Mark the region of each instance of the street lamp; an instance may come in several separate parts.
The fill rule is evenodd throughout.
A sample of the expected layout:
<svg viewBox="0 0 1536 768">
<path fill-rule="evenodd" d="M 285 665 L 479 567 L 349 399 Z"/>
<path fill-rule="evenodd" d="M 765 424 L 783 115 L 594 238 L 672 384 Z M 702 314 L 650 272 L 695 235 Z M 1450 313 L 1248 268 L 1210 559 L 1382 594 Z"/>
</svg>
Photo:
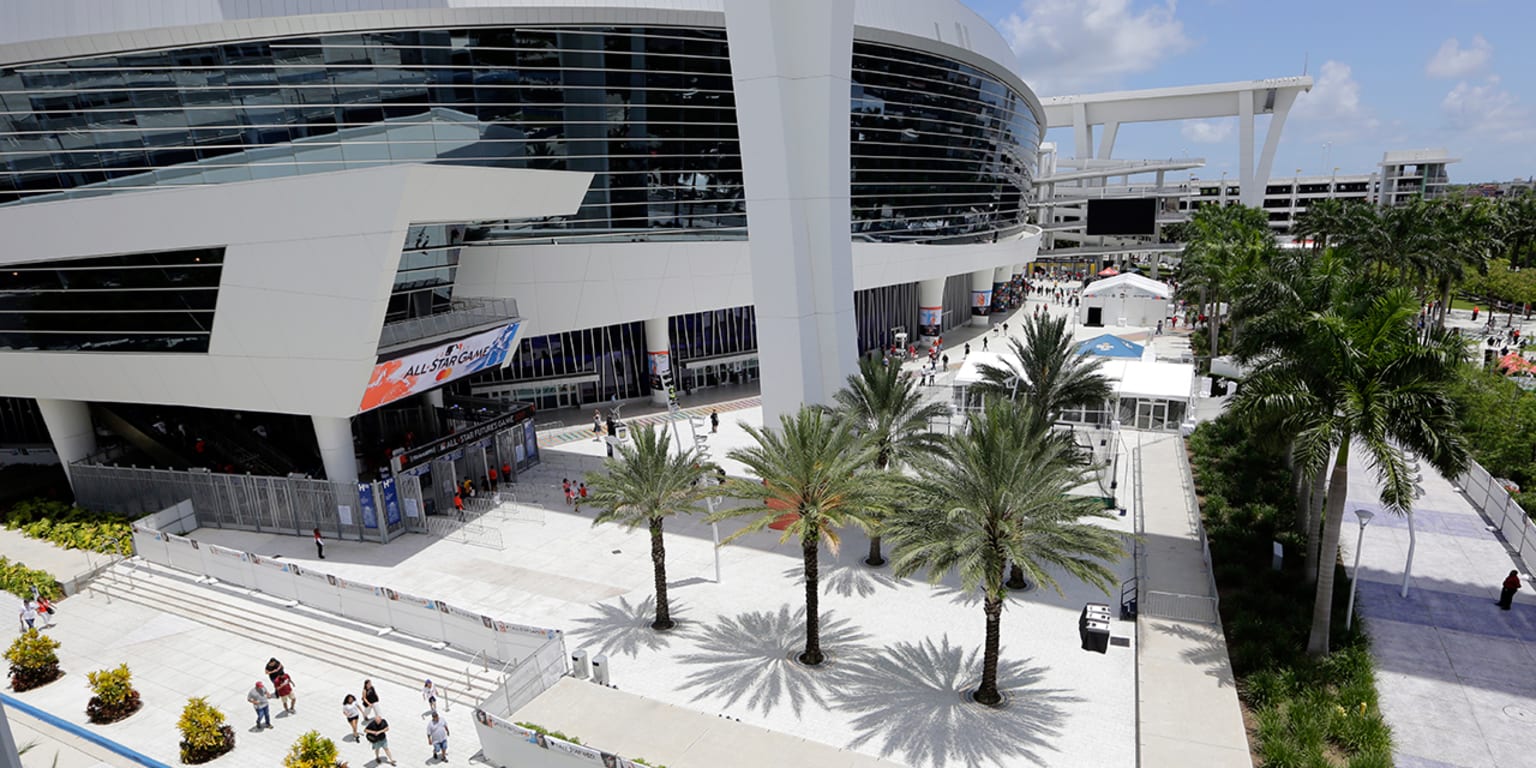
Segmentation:
<svg viewBox="0 0 1536 768">
<path fill-rule="evenodd" d="M 1358 574 L 1364 531 L 1374 515 L 1369 509 L 1358 509 L 1353 512 L 1357 518 L 1359 529 L 1355 551 L 1350 593 L 1346 614 L 1346 632 L 1351 628 L 1353 612 L 1358 582 Z"/>
</svg>

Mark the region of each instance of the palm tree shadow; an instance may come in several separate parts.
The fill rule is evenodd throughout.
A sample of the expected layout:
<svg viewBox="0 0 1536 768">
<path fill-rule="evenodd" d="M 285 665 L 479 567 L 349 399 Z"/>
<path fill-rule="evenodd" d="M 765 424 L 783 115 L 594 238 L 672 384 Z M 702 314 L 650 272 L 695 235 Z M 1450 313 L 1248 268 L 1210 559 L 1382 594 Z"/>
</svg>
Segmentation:
<svg viewBox="0 0 1536 768">
<path fill-rule="evenodd" d="M 1166 621 L 1147 622 L 1147 632 L 1167 634 L 1193 644 L 1179 653 L 1185 662 L 1201 668 L 1207 676 L 1214 678 L 1220 687 L 1234 687 L 1234 681 L 1228 651 L 1219 628 L 1209 625 L 1194 626 Z"/>
<path fill-rule="evenodd" d="M 980 589 L 966 589 L 958 585 L 941 584 L 933 587 L 935 597 L 947 598 L 954 604 L 976 607 L 980 606 L 983 600 Z"/>
<path fill-rule="evenodd" d="M 833 618 L 830 613 L 823 615 L 820 628 L 821 646 L 828 659 L 817 668 L 807 668 L 792 658 L 803 649 L 805 614 L 803 606 L 792 611 L 787 603 L 775 613 L 760 611 L 722 617 L 691 635 L 701 650 L 680 656 L 682 663 L 701 667 L 687 675 L 680 688 L 697 690 L 692 701 L 721 696 L 727 708 L 742 704 L 765 715 L 786 700 L 798 718 L 808 701 L 827 708 L 827 690 L 837 688 L 865 651 L 856 644 L 868 637 L 849 625 L 849 620 Z"/>
<path fill-rule="evenodd" d="M 931 638 L 918 643 L 900 643 L 864 656 L 836 690 L 835 708 L 856 714 L 852 723 L 858 734 L 848 745 L 853 749 L 878 740 L 882 758 L 900 754 L 899 760 L 913 766 L 1042 764 L 1041 750 L 1056 751 L 1051 742 L 1060 734 L 1067 714 L 1063 705 L 1083 701 L 1061 690 L 1040 687 L 1046 668 L 1004 658 L 999 661 L 998 685 L 1008 698 L 1007 706 L 993 709 L 970 702 L 968 695 L 980 679 L 982 661 L 978 648 L 970 651 L 951 645 L 946 634 L 937 644 Z"/>
<path fill-rule="evenodd" d="M 641 649 L 653 651 L 668 647 L 671 636 L 680 633 L 678 628 L 663 633 L 650 627 L 655 618 L 654 595 L 632 605 L 622 596 L 617 604 L 597 603 L 592 606 L 599 615 L 575 620 L 578 627 L 570 631 L 571 635 L 585 642 L 596 643 L 601 653 L 637 657 Z M 671 618 L 682 624 L 681 615 L 687 611 L 673 599 L 669 604 Z"/>
<path fill-rule="evenodd" d="M 874 596 L 881 588 L 892 589 L 903 582 L 892 577 L 888 571 L 882 571 L 857 563 L 825 566 L 820 569 L 819 581 L 821 585 L 823 594 L 836 594 L 845 597 L 857 597 L 864 598 Z M 784 577 L 798 584 L 804 584 L 804 572 L 802 566 L 795 566 L 784 570 Z"/>
</svg>

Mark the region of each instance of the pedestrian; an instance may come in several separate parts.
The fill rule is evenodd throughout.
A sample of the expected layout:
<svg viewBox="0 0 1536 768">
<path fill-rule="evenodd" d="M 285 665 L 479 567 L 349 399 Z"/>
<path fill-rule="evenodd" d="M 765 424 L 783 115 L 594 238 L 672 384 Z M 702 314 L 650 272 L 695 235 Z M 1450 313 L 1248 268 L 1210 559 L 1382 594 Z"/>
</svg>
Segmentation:
<svg viewBox="0 0 1536 768">
<path fill-rule="evenodd" d="M 949 357 L 947 353 L 942 355 L 942 359 L 943 369 L 947 371 L 949 364 Z"/>
<path fill-rule="evenodd" d="M 1506 611 L 1511 610 L 1513 597 L 1518 592 L 1522 585 L 1517 570 L 1511 570 L 1502 585 L 1502 589 L 1500 599 L 1497 603 L 1501 609 Z"/>
<path fill-rule="evenodd" d="M 593 425 L 594 442 L 600 442 L 602 434 L 602 418 L 599 410 L 594 410 Z"/>
<path fill-rule="evenodd" d="M 971 346 L 969 342 L 965 342 L 963 350 L 963 357 L 968 357 L 971 350 Z"/>
<path fill-rule="evenodd" d="M 453 501 L 456 512 L 459 519 L 463 519 L 464 515 L 464 504 L 462 495 L 456 491 Z"/>
<path fill-rule="evenodd" d="M 391 765 L 397 765 L 388 746 L 387 735 L 389 727 L 387 722 L 376 710 L 372 718 L 365 728 L 365 736 L 374 752 L 376 763 L 385 762 L 379 756 L 382 751 Z"/>
<path fill-rule="evenodd" d="M 449 731 L 446 722 L 441 719 L 436 711 L 432 711 L 430 720 L 427 725 L 427 739 L 433 750 L 433 757 L 448 762 L 448 756 L 447 752 Z"/>
<path fill-rule="evenodd" d="M 579 496 L 574 509 L 579 512 L 580 508 L 580 504 L 586 500 L 588 495 L 588 490 L 584 482 L 581 482 L 578 490 Z"/>
<path fill-rule="evenodd" d="M 21 633 L 25 633 L 28 630 L 34 628 L 35 622 L 37 618 L 37 612 L 31 599 L 24 599 L 22 605 L 19 615 Z"/>
<path fill-rule="evenodd" d="M 290 676 L 285 673 L 281 673 L 273 679 L 274 692 L 281 702 L 285 713 L 292 714 L 296 713 L 296 697 L 294 692 L 295 686 Z"/>
<path fill-rule="evenodd" d="M 488 470 L 489 484 L 492 491 L 496 490 L 498 486 L 498 470 L 492 465 Z"/>
<path fill-rule="evenodd" d="M 38 615 L 38 619 L 42 621 L 44 627 L 52 627 L 55 610 L 51 601 L 45 596 L 39 595 L 36 601 L 36 610 Z"/>
<path fill-rule="evenodd" d="M 314 528 L 313 533 L 314 541 L 316 546 L 318 559 L 325 559 L 324 551 L 325 543 L 319 528 Z"/>
<path fill-rule="evenodd" d="M 351 735 L 354 742 L 360 741 L 360 737 L 358 729 L 358 723 L 361 716 L 361 709 L 357 702 L 357 698 L 351 694 L 347 694 L 343 701 L 342 712 L 348 723 L 352 731 Z"/>
<path fill-rule="evenodd" d="M 436 705 L 438 691 L 431 679 L 426 679 L 422 691 L 423 699 L 428 703 L 430 711 L 435 715 L 437 711 Z"/>
<path fill-rule="evenodd" d="M 272 727 L 269 709 L 269 698 L 263 682 L 258 681 L 248 694 L 247 700 L 254 708 L 256 719 L 255 730 Z"/>
<path fill-rule="evenodd" d="M 276 680 L 279 675 L 284 674 L 284 668 L 282 663 L 274 657 L 269 659 L 265 666 L 264 671 L 270 681 L 275 685 Z"/>
<path fill-rule="evenodd" d="M 982 339 L 982 343 L 983 351 L 987 351 L 988 347 L 988 339 L 984 336 Z"/>
<path fill-rule="evenodd" d="M 718 433 L 719 419 L 717 410 L 712 410 L 710 415 L 711 433 Z"/>
<path fill-rule="evenodd" d="M 513 477 L 512 468 L 509 462 L 504 462 L 501 469 L 501 475 L 506 482 L 511 482 Z"/>
<path fill-rule="evenodd" d="M 568 506 L 573 504 L 574 498 L 572 485 L 568 479 L 563 479 L 562 485 L 565 502 Z"/>
<path fill-rule="evenodd" d="M 377 717 L 379 713 L 378 707 L 379 697 L 370 680 L 365 680 L 363 686 L 361 697 L 363 711 L 366 716 L 373 717 Z"/>
<path fill-rule="evenodd" d="M 1155 335 L 1163 335 L 1163 320 L 1158 320 L 1156 326 Z"/>
<path fill-rule="evenodd" d="M 1480 307 L 1475 304 L 1472 312 L 1471 319 L 1473 322 L 1477 321 L 1480 311 Z"/>
<path fill-rule="evenodd" d="M 1008 332 L 1008 322 L 1007 324 L 1006 322 L 1002 324 L 1003 332 L 1006 335 Z"/>
</svg>

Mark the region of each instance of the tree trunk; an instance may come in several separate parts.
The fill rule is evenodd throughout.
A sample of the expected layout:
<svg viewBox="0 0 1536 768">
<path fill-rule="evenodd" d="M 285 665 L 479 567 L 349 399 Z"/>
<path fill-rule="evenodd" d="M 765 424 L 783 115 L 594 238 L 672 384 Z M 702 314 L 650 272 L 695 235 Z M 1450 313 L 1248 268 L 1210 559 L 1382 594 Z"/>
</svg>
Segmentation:
<svg viewBox="0 0 1536 768">
<path fill-rule="evenodd" d="M 1305 536 L 1308 530 L 1309 521 L 1311 520 L 1312 498 L 1314 479 L 1313 475 L 1297 472 L 1299 480 L 1296 490 L 1296 529 L 1297 533 Z"/>
<path fill-rule="evenodd" d="M 804 665 L 819 665 L 823 660 L 819 637 L 819 604 L 818 597 L 819 566 L 818 559 L 819 550 L 818 531 L 808 525 L 808 532 L 802 535 L 802 547 L 806 602 L 806 648 L 798 658 Z"/>
<path fill-rule="evenodd" d="M 1321 473 L 1313 485 L 1308 507 L 1306 538 L 1305 569 L 1306 584 L 1312 585 L 1316 583 L 1318 572 L 1319 552 L 1321 544 L 1321 527 L 1328 485 L 1322 480 Z"/>
<path fill-rule="evenodd" d="M 1441 302 L 1438 321 L 1439 328 L 1443 331 L 1448 317 L 1449 307 L 1451 300 L 1451 291 L 1452 287 L 1449 281 L 1446 281 L 1442 287 L 1440 298 Z"/>
<path fill-rule="evenodd" d="M 1013 590 L 1022 590 L 1028 588 L 1028 583 L 1021 568 L 1015 563 L 1010 563 L 1010 569 L 1009 576 L 1005 584 L 1006 587 Z"/>
<path fill-rule="evenodd" d="M 1210 338 L 1210 359 L 1213 360 L 1218 356 L 1220 323 L 1220 305 L 1219 298 L 1213 295 L 1213 299 L 1211 303 L 1208 326 L 1207 330 Z"/>
<path fill-rule="evenodd" d="M 1329 651 L 1331 631 L 1331 615 L 1333 604 L 1333 590 L 1343 511 L 1346 501 L 1348 477 L 1348 461 L 1350 441 L 1347 436 L 1340 444 L 1329 484 L 1317 584 L 1314 601 L 1312 622 L 1308 645 L 1308 654 L 1315 656 L 1326 655 Z"/>
<path fill-rule="evenodd" d="M 871 536 L 869 553 L 864 563 L 872 567 L 878 567 L 883 566 L 886 562 L 881 550 L 881 536 L 877 534 Z"/>
<path fill-rule="evenodd" d="M 654 517 L 650 519 L 651 549 L 656 597 L 656 617 L 651 626 L 655 630 L 662 631 L 672 629 L 676 624 L 670 617 L 665 564 L 665 552 L 663 536 L 663 517 Z"/>
<path fill-rule="evenodd" d="M 984 660 L 981 683 L 973 695 L 976 702 L 989 706 L 996 706 L 1002 702 L 1002 697 L 998 690 L 997 679 L 1000 650 L 1000 622 L 1003 605 L 1003 600 L 989 593 L 984 600 L 984 610 L 986 617 L 986 626 Z"/>
</svg>

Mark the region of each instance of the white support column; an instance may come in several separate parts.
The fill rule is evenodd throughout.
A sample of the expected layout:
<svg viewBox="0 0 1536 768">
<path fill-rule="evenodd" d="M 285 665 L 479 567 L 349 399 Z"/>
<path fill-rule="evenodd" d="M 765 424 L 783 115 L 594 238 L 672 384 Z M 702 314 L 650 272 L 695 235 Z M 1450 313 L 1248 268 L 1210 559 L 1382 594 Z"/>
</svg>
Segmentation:
<svg viewBox="0 0 1536 768">
<path fill-rule="evenodd" d="M 355 483 L 359 479 L 350 418 L 311 416 L 318 445 L 327 477 L 330 481 Z"/>
<path fill-rule="evenodd" d="M 1078 102 L 1073 104 L 1074 153 L 1076 158 L 1084 159 L 1093 157 L 1093 134 L 1092 127 L 1088 122 L 1085 104 Z"/>
<path fill-rule="evenodd" d="M 652 396 L 653 403 L 663 405 L 669 402 L 666 385 L 654 386 L 659 378 L 670 372 L 671 376 L 666 380 L 675 383 L 681 371 L 672 370 L 672 361 L 670 357 L 670 337 L 668 317 L 646 319 L 644 329 L 648 366 L 648 372 L 653 383 Z"/>
<path fill-rule="evenodd" d="M 919 336 L 926 343 L 931 343 L 941 334 L 943 325 L 944 288 L 946 283 L 946 278 L 935 278 L 918 282 L 917 294 L 919 309 Z"/>
<path fill-rule="evenodd" d="M 1270 121 L 1267 126 L 1265 140 L 1254 176 L 1254 188 L 1256 193 L 1251 204 L 1257 206 L 1262 200 L 1262 195 L 1272 172 L 1273 161 L 1287 116 L 1299 92 L 1282 90 L 1277 92 Z"/>
<path fill-rule="evenodd" d="M 82 401 L 37 398 L 39 410 L 47 428 L 55 450 L 68 477 L 73 463 L 89 456 L 96 451 L 96 439 L 88 404 Z"/>
<path fill-rule="evenodd" d="M 971 294 L 970 305 L 971 313 L 970 326 L 985 327 L 990 324 L 989 318 L 993 283 L 994 270 L 989 268 L 972 272 L 970 281 L 971 285 Z"/>
<path fill-rule="evenodd" d="M 745 183 L 754 299 L 760 347 L 764 420 L 770 424 L 804 404 L 827 404 L 856 367 L 858 354 L 854 316 L 850 218 L 850 144 L 847 133 L 848 94 L 851 88 L 853 0 L 725 0 L 725 12 Z"/>
<path fill-rule="evenodd" d="M 1237 93 L 1238 109 L 1240 154 L 1239 165 L 1240 203 L 1247 206 L 1258 207 L 1262 198 L 1262 189 L 1254 183 L 1254 161 L 1255 119 L 1253 105 L 1254 93 L 1247 91 Z"/>
<path fill-rule="evenodd" d="M 1110 159 L 1116 138 L 1119 122 L 1105 122 L 1102 134 L 1099 140 L 1099 146 L 1096 153 L 1097 159 Z"/>
</svg>

